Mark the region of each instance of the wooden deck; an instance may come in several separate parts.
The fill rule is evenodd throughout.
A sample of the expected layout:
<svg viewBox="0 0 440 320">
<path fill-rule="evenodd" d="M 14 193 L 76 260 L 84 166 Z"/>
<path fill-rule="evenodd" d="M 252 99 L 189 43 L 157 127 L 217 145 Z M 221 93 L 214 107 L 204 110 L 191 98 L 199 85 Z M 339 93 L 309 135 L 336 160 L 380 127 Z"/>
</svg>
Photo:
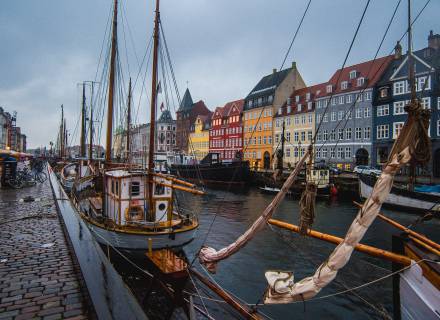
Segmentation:
<svg viewBox="0 0 440 320">
<path fill-rule="evenodd" d="M 184 260 L 179 257 L 170 249 L 162 249 L 158 250 L 150 252 L 152 253 L 147 253 L 147 256 L 154 264 L 160 271 L 162 274 L 174 277 L 182 277 L 187 275 L 187 264 Z"/>
</svg>

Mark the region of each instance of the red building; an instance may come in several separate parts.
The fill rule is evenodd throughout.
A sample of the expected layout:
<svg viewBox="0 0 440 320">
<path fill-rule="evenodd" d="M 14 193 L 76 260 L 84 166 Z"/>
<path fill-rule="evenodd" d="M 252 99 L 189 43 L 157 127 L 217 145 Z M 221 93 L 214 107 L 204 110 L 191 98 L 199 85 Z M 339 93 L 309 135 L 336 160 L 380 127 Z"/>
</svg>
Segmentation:
<svg viewBox="0 0 440 320">
<path fill-rule="evenodd" d="M 231 160 L 237 158 L 238 155 L 242 153 L 243 147 L 242 113 L 243 109 L 244 99 L 239 100 L 226 103 L 224 107 L 217 107 L 214 112 L 211 119 L 211 125 L 209 137 L 209 153 L 219 153 L 222 160 Z"/>
</svg>

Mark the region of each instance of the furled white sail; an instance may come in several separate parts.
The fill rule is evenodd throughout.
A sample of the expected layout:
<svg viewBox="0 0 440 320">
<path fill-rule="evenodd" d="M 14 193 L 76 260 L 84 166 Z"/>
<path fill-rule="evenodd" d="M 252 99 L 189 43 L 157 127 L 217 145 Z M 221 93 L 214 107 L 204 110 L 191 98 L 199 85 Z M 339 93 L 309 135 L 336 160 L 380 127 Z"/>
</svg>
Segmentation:
<svg viewBox="0 0 440 320">
<path fill-rule="evenodd" d="M 347 264 L 355 247 L 360 241 L 378 214 L 392 187 L 395 174 L 405 165 L 409 163 L 411 159 L 417 162 L 425 162 L 429 157 L 426 153 L 430 143 L 427 131 L 429 124 L 429 113 L 422 110 L 420 104 L 416 104 L 408 106 L 409 117 L 393 147 L 389 160 L 380 177 L 377 181 L 371 194 L 357 214 L 344 239 L 335 249 L 327 260 L 316 270 L 315 274 L 295 283 L 292 275 L 287 278 L 286 272 L 275 273 L 266 271 L 269 286 L 265 298 L 265 304 L 277 304 L 310 299 L 317 294 L 336 277 L 338 271 Z"/>
</svg>

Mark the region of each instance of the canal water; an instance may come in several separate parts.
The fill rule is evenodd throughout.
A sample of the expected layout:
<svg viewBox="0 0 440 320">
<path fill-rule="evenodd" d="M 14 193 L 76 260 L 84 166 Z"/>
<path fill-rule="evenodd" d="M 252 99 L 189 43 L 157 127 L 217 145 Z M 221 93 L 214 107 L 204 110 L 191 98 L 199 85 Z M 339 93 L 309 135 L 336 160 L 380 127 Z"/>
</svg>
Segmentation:
<svg viewBox="0 0 440 320">
<path fill-rule="evenodd" d="M 217 273 L 212 276 L 221 286 L 247 303 L 255 304 L 261 301 L 267 286 L 264 274 L 265 270 L 292 270 L 297 281 L 314 273 L 316 269 L 329 255 L 336 246 L 316 239 L 306 238 L 267 225 L 244 249 L 218 264 Z M 208 190 L 207 195 L 202 197 L 184 197 L 181 201 L 187 209 L 200 213 L 200 228 L 197 238 L 183 249 L 191 262 L 203 244 L 219 249 L 229 244 L 245 231 L 260 214 L 273 198 L 273 195 L 261 194 L 257 188 L 240 192 L 232 192 Z M 392 279 L 390 278 L 358 290 L 326 298 L 319 298 L 312 301 L 283 305 L 261 306 L 257 309 L 272 319 L 382 319 L 392 318 L 393 313 L 392 300 Z M 385 276 L 391 272 L 391 263 L 355 251 L 350 261 L 340 272 L 335 280 L 317 296 L 319 297 L 335 294 Z M 357 212 L 350 199 L 318 200 L 316 204 L 316 218 L 313 229 L 343 237 Z M 377 219 L 365 235 L 362 243 L 385 249 L 391 250 L 392 234 L 399 234 L 398 230 Z M 273 218 L 298 224 L 299 210 L 298 199 L 286 198 L 275 213 Z M 419 224 L 413 229 L 429 236 L 436 241 L 440 240 L 439 228 L 440 220 L 434 219 Z M 407 226 L 414 222 L 420 216 L 410 213 L 382 210 L 390 217 Z M 221 303 L 205 301 L 214 317 L 218 319 L 232 318 L 231 314 L 223 312 Z M 196 260 L 193 266 L 203 271 Z"/>
</svg>

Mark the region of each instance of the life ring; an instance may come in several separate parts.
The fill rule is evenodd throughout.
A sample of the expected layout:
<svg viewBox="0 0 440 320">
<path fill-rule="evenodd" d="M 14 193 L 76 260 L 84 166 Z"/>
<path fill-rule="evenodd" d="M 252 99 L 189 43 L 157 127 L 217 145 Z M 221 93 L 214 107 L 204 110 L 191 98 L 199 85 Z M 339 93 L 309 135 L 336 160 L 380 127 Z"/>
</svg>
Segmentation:
<svg viewBox="0 0 440 320">
<path fill-rule="evenodd" d="M 125 211 L 125 220 L 130 222 L 131 221 L 139 221 L 143 220 L 143 210 L 141 206 L 130 206 L 132 207 L 127 207 Z M 132 214 L 135 213 L 136 211 L 136 214 Z"/>
</svg>

